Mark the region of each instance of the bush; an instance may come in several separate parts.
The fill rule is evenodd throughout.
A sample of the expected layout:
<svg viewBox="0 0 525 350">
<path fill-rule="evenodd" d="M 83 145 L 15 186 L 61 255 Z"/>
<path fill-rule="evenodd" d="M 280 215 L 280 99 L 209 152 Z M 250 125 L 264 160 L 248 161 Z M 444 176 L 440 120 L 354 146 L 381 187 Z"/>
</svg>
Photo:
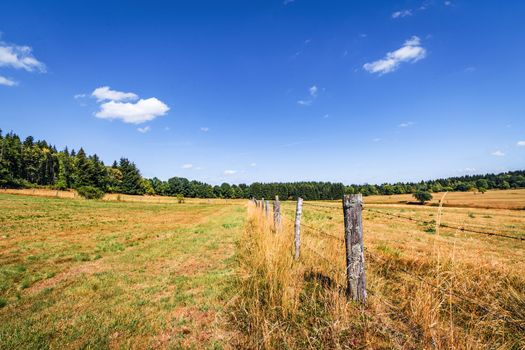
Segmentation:
<svg viewBox="0 0 525 350">
<path fill-rule="evenodd" d="M 417 192 L 413 194 L 414 197 L 422 204 L 423 204 L 428 201 L 432 200 L 433 197 L 432 196 L 430 192 L 423 190 L 418 190 Z"/>
<path fill-rule="evenodd" d="M 84 198 L 87 199 L 100 199 L 104 196 L 104 192 L 97 188 L 90 186 L 82 186 L 77 189 L 78 194 Z"/>
<path fill-rule="evenodd" d="M 178 203 L 184 203 L 185 201 L 183 194 L 177 194 L 176 199 L 177 197 Z"/>
</svg>

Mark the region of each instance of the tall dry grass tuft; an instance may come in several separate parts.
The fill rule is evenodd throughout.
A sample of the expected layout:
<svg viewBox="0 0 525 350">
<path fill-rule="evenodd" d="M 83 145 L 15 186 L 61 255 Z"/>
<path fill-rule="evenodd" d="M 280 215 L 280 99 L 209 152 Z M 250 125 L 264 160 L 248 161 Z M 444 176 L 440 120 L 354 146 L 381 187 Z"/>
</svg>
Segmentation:
<svg viewBox="0 0 525 350">
<path fill-rule="evenodd" d="M 239 246 L 239 273 L 237 281 L 238 295 L 231 309 L 232 326 L 240 331 L 233 344 L 240 348 L 287 349 L 336 349 L 359 348 L 382 349 L 525 349 L 525 279 L 520 269 L 508 263 L 494 246 L 502 243 L 496 238 L 481 238 L 464 237 L 464 233 L 438 232 L 444 208 L 427 208 L 428 214 L 436 217 L 435 233 L 411 223 L 393 221 L 368 212 L 364 216 L 367 275 L 369 299 L 365 307 L 347 300 L 344 291 L 344 246 L 337 236 L 342 237 L 342 212 L 305 206 L 303 217 L 301 256 L 297 262 L 293 258 L 293 203 L 283 203 L 283 229 L 278 234 L 273 228 L 271 215 L 267 218 L 260 208 L 249 206 L 247 225 Z M 512 256 L 523 257 L 523 248 L 517 247 Z M 315 229 L 331 232 L 332 238 L 324 236 Z"/>
</svg>

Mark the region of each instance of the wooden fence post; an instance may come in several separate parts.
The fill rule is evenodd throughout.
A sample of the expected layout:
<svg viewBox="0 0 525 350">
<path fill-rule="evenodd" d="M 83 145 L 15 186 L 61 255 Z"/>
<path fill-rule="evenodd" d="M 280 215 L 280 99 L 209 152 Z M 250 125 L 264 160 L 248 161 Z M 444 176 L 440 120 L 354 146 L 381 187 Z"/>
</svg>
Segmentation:
<svg viewBox="0 0 525 350">
<path fill-rule="evenodd" d="M 363 202 L 361 194 L 343 195 L 344 226 L 345 230 L 346 264 L 347 280 L 347 296 L 357 302 L 365 303 L 367 298 L 364 259 L 363 230 L 362 221 L 362 210 Z"/>
<path fill-rule="evenodd" d="M 265 201 L 263 196 L 261 199 L 261 211 L 263 211 L 264 213 L 265 207 Z"/>
<path fill-rule="evenodd" d="M 279 232 L 281 229 L 281 207 L 280 203 L 279 198 L 277 195 L 274 202 L 273 201 L 273 206 L 274 226 L 276 232 Z"/>
<path fill-rule="evenodd" d="M 266 200 L 265 203 L 265 213 L 266 219 L 268 219 L 269 213 L 269 200 Z"/>
<path fill-rule="evenodd" d="M 303 199 L 299 197 L 297 200 L 297 204 L 295 216 L 294 231 L 294 244 L 295 252 L 294 256 L 296 260 L 299 259 L 300 253 L 300 224 L 302 212 L 302 209 Z"/>
</svg>

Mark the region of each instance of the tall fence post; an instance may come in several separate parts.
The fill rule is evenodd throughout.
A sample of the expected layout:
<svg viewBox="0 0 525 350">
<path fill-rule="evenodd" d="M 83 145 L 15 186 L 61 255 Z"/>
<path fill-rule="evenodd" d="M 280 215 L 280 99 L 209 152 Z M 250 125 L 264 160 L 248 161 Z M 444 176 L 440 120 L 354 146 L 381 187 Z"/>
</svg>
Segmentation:
<svg viewBox="0 0 525 350">
<path fill-rule="evenodd" d="M 263 211 L 264 213 L 265 202 L 264 198 L 262 196 L 261 201 L 261 211 Z"/>
<path fill-rule="evenodd" d="M 266 200 L 265 205 L 265 213 L 266 219 L 268 219 L 269 213 L 269 200 Z"/>
<path fill-rule="evenodd" d="M 345 230 L 346 264 L 347 280 L 347 296 L 353 300 L 358 302 L 365 303 L 367 298 L 364 259 L 363 230 L 362 221 L 362 210 L 363 202 L 361 194 L 343 195 L 344 226 Z"/>
<path fill-rule="evenodd" d="M 297 204 L 295 216 L 294 231 L 294 244 L 295 252 L 294 257 L 296 260 L 299 259 L 300 253 L 300 224 L 302 212 L 302 209 L 303 199 L 299 197 L 297 200 Z"/>
<path fill-rule="evenodd" d="M 273 203 L 273 207 L 274 225 L 275 231 L 278 232 L 281 230 L 281 207 L 280 203 L 279 198 L 278 196 L 275 196 L 275 200 Z"/>
</svg>

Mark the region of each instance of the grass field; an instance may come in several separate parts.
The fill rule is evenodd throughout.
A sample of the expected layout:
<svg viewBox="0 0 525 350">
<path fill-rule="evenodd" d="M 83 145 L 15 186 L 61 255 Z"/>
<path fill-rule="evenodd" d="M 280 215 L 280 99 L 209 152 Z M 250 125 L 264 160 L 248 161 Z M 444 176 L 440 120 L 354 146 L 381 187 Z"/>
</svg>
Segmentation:
<svg viewBox="0 0 525 350">
<path fill-rule="evenodd" d="M 232 268 L 234 248 L 246 216 L 243 205 L 127 203 L 31 197 L 0 194 L 0 223 L 2 230 L 0 237 L 0 320 L 0 349 L 65 348 L 175 348 L 179 347 L 208 348 L 218 347 L 230 337 L 225 329 L 222 311 L 231 294 Z"/>
<path fill-rule="evenodd" d="M 294 261 L 291 252 L 295 202 L 283 202 L 283 229 L 276 235 L 270 219 L 244 200 L 214 200 L 196 199 L 180 204 L 173 198 L 110 195 L 102 201 L 88 201 L 63 195 L 54 191 L 37 190 L 33 193 L 0 194 L 0 349 L 64 348 L 194 348 L 339 349 L 350 348 L 388 349 L 525 349 L 525 241 L 489 235 L 495 233 L 510 237 L 525 238 L 525 211 L 517 209 L 523 191 L 494 191 L 483 195 L 448 193 L 448 207 L 411 205 L 396 197 L 366 197 L 363 214 L 369 299 L 366 308 L 347 301 L 343 291 L 345 285 L 342 210 L 339 202 L 304 202 L 301 259 Z"/>
<path fill-rule="evenodd" d="M 436 223 L 521 238 L 525 237 L 525 212 L 520 210 L 445 207 L 441 209 L 429 206 L 398 204 L 365 204 L 363 215 L 367 277 L 368 301 L 366 307 L 347 302 L 344 294 L 345 276 L 342 212 L 339 202 L 304 202 L 301 259 L 293 262 L 291 251 L 295 203 L 285 202 L 283 206 L 285 219 L 282 234 L 273 234 L 271 223 L 259 209 L 250 207 L 248 229 L 241 245 L 242 291 L 237 312 L 242 315 L 238 327 L 244 330 L 243 347 L 332 349 L 343 348 L 405 349 L 523 349 L 525 345 L 525 241 L 442 227 Z M 512 200 L 514 191 L 506 193 Z M 476 206 L 482 207 L 487 204 L 478 202 Z M 375 198 L 384 202 L 390 198 Z"/>
</svg>

